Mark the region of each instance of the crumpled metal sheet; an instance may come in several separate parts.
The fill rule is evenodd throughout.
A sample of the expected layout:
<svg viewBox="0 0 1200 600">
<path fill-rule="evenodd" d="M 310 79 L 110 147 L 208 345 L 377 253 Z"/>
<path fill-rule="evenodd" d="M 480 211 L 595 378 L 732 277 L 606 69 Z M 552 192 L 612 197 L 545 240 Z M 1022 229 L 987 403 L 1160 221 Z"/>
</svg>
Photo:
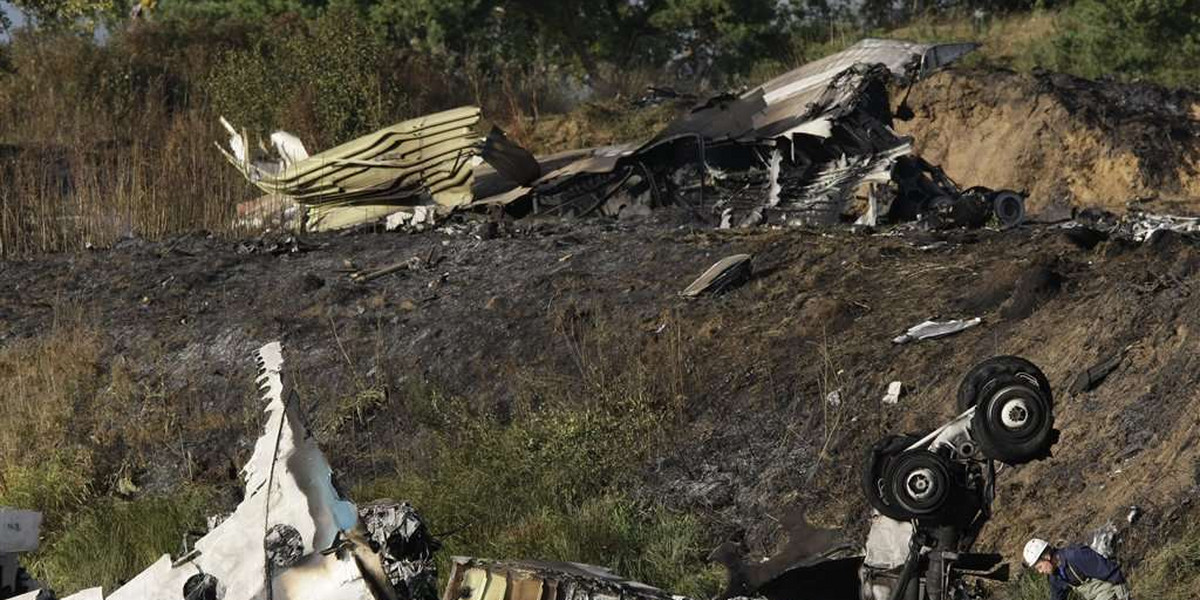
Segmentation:
<svg viewBox="0 0 1200 600">
<path fill-rule="evenodd" d="M 405 206 L 434 206 L 444 214 L 471 203 L 477 197 L 474 188 L 476 170 L 487 161 L 489 181 L 500 178 L 502 187 L 530 183 L 540 175 L 540 166 L 526 150 L 508 140 L 501 130 L 484 122 L 479 107 L 463 107 L 404 121 L 309 157 L 299 140 L 281 131 L 270 136 L 279 156 L 253 157 L 244 135 L 222 118 L 222 123 L 231 135 L 228 150 L 217 146 L 225 156 L 249 181 L 270 196 L 282 196 L 305 207 L 303 228 L 310 231 L 338 229 L 379 219 Z"/>
<path fill-rule="evenodd" d="M 929 320 L 925 321 L 908 329 L 905 333 L 893 339 L 892 342 L 896 344 L 903 344 L 908 342 L 939 338 L 954 334 L 979 325 L 982 320 L 978 317 L 966 320 L 933 321 Z"/>
<path fill-rule="evenodd" d="M 709 102 L 674 123 L 645 146 L 653 146 L 661 142 L 687 135 L 698 135 L 710 140 L 755 140 L 797 133 L 806 133 L 828 137 L 828 112 L 844 106 L 853 98 L 852 87 L 844 85 L 832 85 L 844 73 L 857 65 L 882 65 L 894 78 L 905 79 L 924 76 L 977 48 L 979 44 L 922 44 L 896 40 L 864 39 L 845 50 L 801 66 L 746 92 L 735 99 L 728 98 Z"/>
<path fill-rule="evenodd" d="M 679 294 L 687 298 L 695 298 L 705 294 L 719 294 L 746 281 L 750 276 L 752 269 L 752 254 L 737 254 L 723 258 L 711 266 L 698 278 Z"/>
<path fill-rule="evenodd" d="M 367 530 L 372 547 L 378 548 L 384 564 L 385 574 L 402 598 L 409 600 L 437 600 L 437 571 L 433 556 L 441 547 L 441 543 L 432 536 L 424 521 L 410 504 L 379 501 L 360 507 L 360 519 Z"/>
<path fill-rule="evenodd" d="M 864 556 L 864 564 L 870 567 L 880 569 L 891 569 L 899 567 L 906 563 L 910 552 L 910 543 L 914 533 L 914 524 L 909 521 L 898 521 L 876 513 L 871 518 L 871 525 L 865 545 Z"/>
</svg>

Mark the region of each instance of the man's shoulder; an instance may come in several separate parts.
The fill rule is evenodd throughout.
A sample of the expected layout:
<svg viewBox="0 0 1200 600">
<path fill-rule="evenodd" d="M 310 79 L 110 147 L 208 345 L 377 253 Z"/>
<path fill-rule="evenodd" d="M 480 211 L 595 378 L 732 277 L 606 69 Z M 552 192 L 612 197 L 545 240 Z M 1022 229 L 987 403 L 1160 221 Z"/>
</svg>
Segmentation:
<svg viewBox="0 0 1200 600">
<path fill-rule="evenodd" d="M 1070 544 L 1059 549 L 1059 553 L 1069 558 L 1073 557 L 1097 555 L 1099 554 L 1091 547 L 1083 544 Z"/>
</svg>

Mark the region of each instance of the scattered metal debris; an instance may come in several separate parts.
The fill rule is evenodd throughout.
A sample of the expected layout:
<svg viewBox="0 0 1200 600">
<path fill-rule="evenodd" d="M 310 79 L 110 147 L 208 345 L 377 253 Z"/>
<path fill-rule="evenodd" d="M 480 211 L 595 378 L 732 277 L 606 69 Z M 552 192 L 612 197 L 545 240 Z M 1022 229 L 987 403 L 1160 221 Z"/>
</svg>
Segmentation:
<svg viewBox="0 0 1200 600">
<path fill-rule="evenodd" d="M 1105 238 L 1110 237 L 1129 240 L 1140 243 L 1148 242 L 1154 239 L 1157 233 L 1168 231 L 1183 234 L 1200 234 L 1200 217 L 1193 217 L 1157 214 L 1131 207 L 1123 217 L 1110 212 L 1096 209 L 1086 209 L 1078 212 L 1072 220 L 1060 225 L 1069 232 L 1095 232 L 1095 237 Z M 1096 241 L 1089 244 L 1094 247 Z"/>
<path fill-rule="evenodd" d="M 752 254 L 737 254 L 722 259 L 713 265 L 679 294 L 684 297 L 693 298 L 708 294 L 720 294 L 747 281 L 752 273 Z"/>
<path fill-rule="evenodd" d="M 466 107 L 406 121 L 312 156 L 295 136 L 279 131 L 270 136 L 273 151 L 252 152 L 245 133 L 221 119 L 231 138 L 225 156 L 268 196 L 239 208 L 239 218 L 248 225 L 287 223 L 312 232 L 386 220 L 388 229 L 424 230 L 456 210 L 500 207 L 511 217 L 540 216 L 560 217 L 645 215 L 654 207 L 682 206 L 700 222 L 724 228 L 770 225 L 833 225 L 861 220 L 868 225 L 919 220 L 931 227 L 979 227 L 991 220 L 1006 228 L 1024 220 L 1024 198 L 1016 192 L 975 187 L 964 190 L 937 167 L 912 154 L 912 140 L 895 133 L 887 88 L 892 82 L 911 83 L 973 50 L 977 44 L 922 44 L 866 38 L 846 50 L 802 66 L 737 96 L 727 94 L 711 97 L 646 141 L 564 152 L 535 159 L 492 126 L 486 134 L 479 107 Z M 869 187 L 868 209 L 858 212 L 856 200 L 864 187 Z M 671 90 L 651 90 L 660 97 L 678 96 Z"/>
<path fill-rule="evenodd" d="M 978 317 L 966 320 L 959 319 L 946 321 L 938 321 L 928 320 L 910 328 L 903 334 L 893 339 L 892 342 L 896 344 L 903 344 L 915 341 L 940 338 L 960 332 L 980 324 L 982 319 Z"/>
<path fill-rule="evenodd" d="M 1161 231 L 1170 231 L 1189 234 L 1200 233 L 1200 218 L 1156 214 L 1132 209 L 1125 219 L 1130 231 L 1130 235 L 1134 241 L 1143 242 L 1151 240 L 1155 234 Z"/>
<path fill-rule="evenodd" d="M 1111 520 L 1104 525 L 1093 532 L 1091 541 L 1088 545 L 1095 551 L 1103 556 L 1110 558 L 1114 556 L 1119 533 L 1117 526 Z"/>
<path fill-rule="evenodd" d="M 832 408 L 837 408 L 841 406 L 842 402 L 842 397 L 841 390 L 833 390 L 827 394 L 825 399 L 828 406 Z"/>
</svg>

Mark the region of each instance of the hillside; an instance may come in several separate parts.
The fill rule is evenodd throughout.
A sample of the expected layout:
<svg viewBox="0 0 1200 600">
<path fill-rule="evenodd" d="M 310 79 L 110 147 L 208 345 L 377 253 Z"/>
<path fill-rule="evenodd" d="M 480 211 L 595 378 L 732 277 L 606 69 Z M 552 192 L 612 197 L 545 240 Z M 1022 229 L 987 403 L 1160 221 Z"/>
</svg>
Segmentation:
<svg viewBox="0 0 1200 600">
<path fill-rule="evenodd" d="M 726 539 L 743 539 L 753 551 L 768 552 L 777 539 L 774 518 L 792 504 L 806 505 L 816 522 L 861 532 L 868 512 L 854 481 L 864 448 L 885 432 L 927 430 L 951 416 L 958 378 L 974 363 L 993 354 L 1018 353 L 1044 366 L 1056 390 L 1062 439 L 1052 459 L 1002 474 L 994 520 L 980 544 L 1014 556 L 1028 534 L 1079 540 L 1111 519 L 1122 527 L 1122 555 L 1138 574 L 1164 539 L 1178 539 L 1190 517 L 1197 487 L 1195 330 L 1200 318 L 1192 298 L 1200 269 L 1200 249 L 1195 241 L 1167 234 L 1148 244 L 1095 240 L 1043 226 L 1016 231 L 876 236 L 786 230 L 737 234 L 682 230 L 649 224 L 580 223 L 540 227 L 485 241 L 463 234 L 325 236 L 305 240 L 308 252 L 271 254 L 267 244 L 187 236 L 158 244 L 131 240 L 111 250 L 10 262 L 0 275 L 4 390 L 11 396 L 37 353 L 63 371 L 58 387 L 94 388 L 61 416 L 67 432 L 57 443 L 86 450 L 94 474 L 123 473 L 140 495 L 170 493 L 191 482 L 229 490 L 256 430 L 250 352 L 265 340 L 284 340 L 301 400 L 344 485 L 362 494 L 444 494 L 411 485 L 411 477 L 451 485 L 441 429 L 467 427 L 471 419 L 497 416 L 493 426 L 521 435 L 523 418 L 577 414 L 601 400 L 652 406 L 664 440 L 629 462 L 628 473 L 597 471 L 641 500 L 699 519 L 703 533 L 690 553 Z M 755 278 L 721 298 L 684 302 L 675 293 L 717 258 L 739 251 L 755 254 Z M 896 346 L 889 339 L 931 315 L 984 318 L 983 326 L 943 340 Z M 1115 352 L 1125 352 L 1121 364 L 1096 391 L 1071 396 L 1067 385 L 1084 369 Z M 344 265 L 375 266 L 412 257 L 428 265 L 361 285 L 348 280 Z M 452 513 L 480 514 L 469 493 L 445 492 L 463 505 L 429 507 L 435 531 L 459 527 Z M 519 551 L 518 538 L 481 540 L 469 535 L 449 541 L 454 551 Z M 879 404 L 887 384 L 901 379 L 914 391 L 893 408 Z M 638 430 L 637 409 L 614 415 L 616 429 Z M 1134 504 L 1144 515 L 1131 527 L 1121 520 Z M 831 389 L 842 390 L 840 406 L 822 401 Z M 54 442 L 42 430 L 33 446 Z M 548 410 L 559 399 L 569 412 Z"/>
</svg>

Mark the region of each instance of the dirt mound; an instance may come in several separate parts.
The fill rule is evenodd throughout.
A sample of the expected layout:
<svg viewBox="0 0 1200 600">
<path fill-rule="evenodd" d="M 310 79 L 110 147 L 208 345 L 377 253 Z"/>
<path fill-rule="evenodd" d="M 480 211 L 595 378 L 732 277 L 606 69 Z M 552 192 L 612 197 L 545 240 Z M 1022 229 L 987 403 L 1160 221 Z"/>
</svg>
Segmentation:
<svg viewBox="0 0 1200 600">
<path fill-rule="evenodd" d="M 1131 200 L 1151 200 L 1164 210 L 1200 210 L 1200 137 L 1200 99 L 1188 92 L 1167 90 L 1149 85 L 1091 81 L 1053 73 L 1019 74 L 1005 71 L 949 70 L 916 84 L 907 101 L 915 116 L 909 121 L 896 123 L 900 132 L 914 136 L 916 150 L 927 160 L 942 167 L 961 184 L 1025 190 L 1030 194 L 1029 208 L 1048 216 L 1065 213 L 1072 207 L 1094 206 L 1122 212 Z"/>
</svg>

